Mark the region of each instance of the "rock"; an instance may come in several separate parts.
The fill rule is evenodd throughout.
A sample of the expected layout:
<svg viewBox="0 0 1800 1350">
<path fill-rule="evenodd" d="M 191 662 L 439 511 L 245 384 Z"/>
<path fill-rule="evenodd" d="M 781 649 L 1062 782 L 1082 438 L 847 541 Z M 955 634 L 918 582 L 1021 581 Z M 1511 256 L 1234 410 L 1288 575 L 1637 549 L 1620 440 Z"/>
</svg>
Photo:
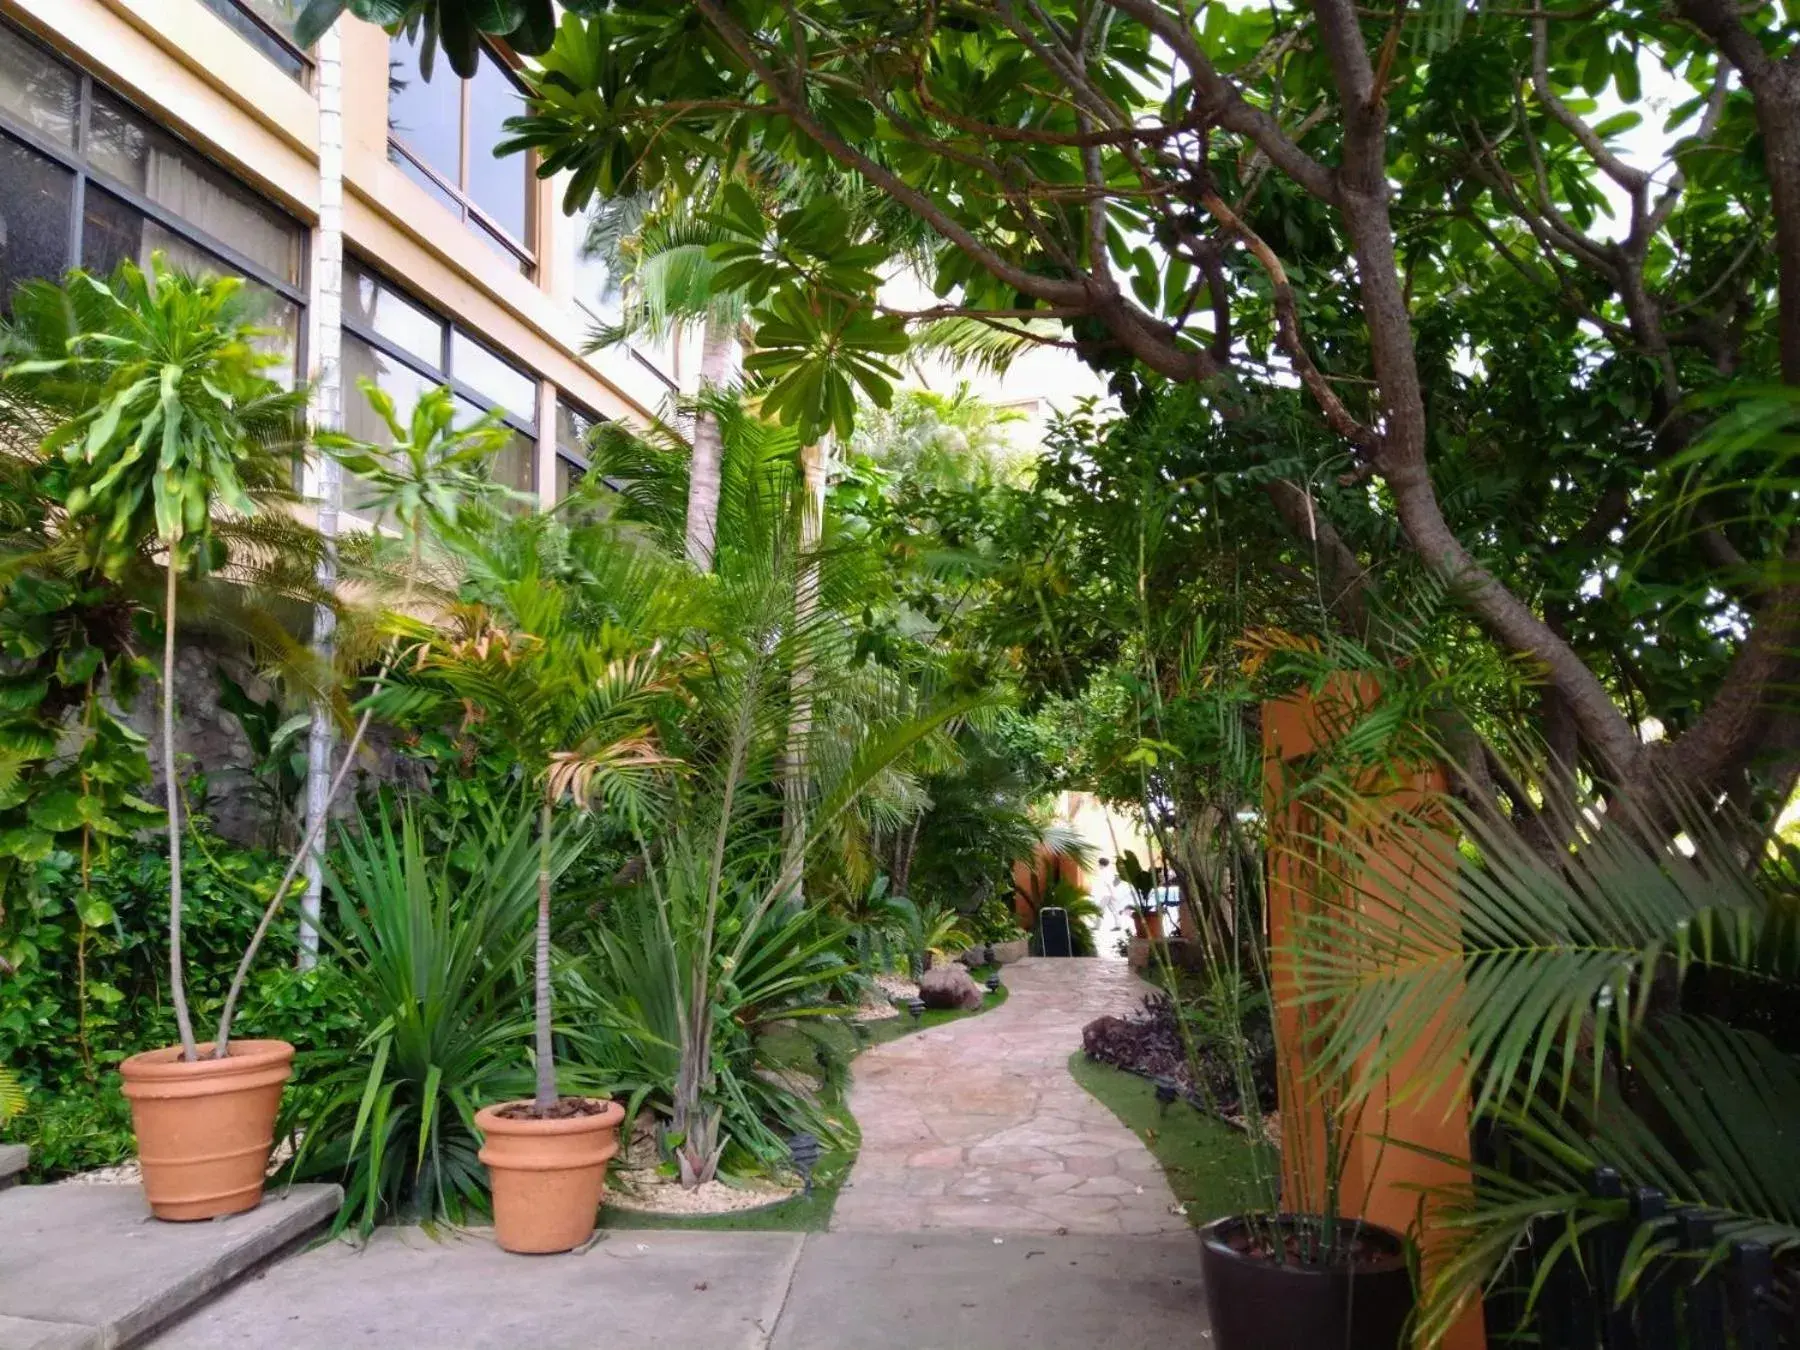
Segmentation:
<svg viewBox="0 0 1800 1350">
<path fill-rule="evenodd" d="M 924 972 L 919 982 L 919 996 L 927 1008 L 973 1010 L 981 1008 L 984 996 L 982 989 L 964 968 L 955 964 L 946 964 Z"/>
<path fill-rule="evenodd" d="M 1022 937 L 1013 941 L 993 944 L 994 956 L 997 963 L 1003 965 L 1009 964 L 1025 958 L 1029 952 L 1029 942 L 1027 938 Z"/>
<path fill-rule="evenodd" d="M 957 962 L 964 967 L 971 970 L 987 963 L 986 957 L 987 947 L 983 945 L 969 948 L 961 953 L 955 958 Z"/>
</svg>

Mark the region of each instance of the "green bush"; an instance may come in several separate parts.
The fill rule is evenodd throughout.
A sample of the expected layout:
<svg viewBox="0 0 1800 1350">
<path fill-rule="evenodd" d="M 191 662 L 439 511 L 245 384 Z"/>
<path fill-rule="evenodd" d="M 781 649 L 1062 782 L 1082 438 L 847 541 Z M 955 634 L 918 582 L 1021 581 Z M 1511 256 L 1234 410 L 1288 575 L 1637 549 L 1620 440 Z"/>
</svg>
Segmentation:
<svg viewBox="0 0 1800 1350">
<path fill-rule="evenodd" d="M 118 1089 L 117 1063 L 132 1053 L 175 1042 L 176 1030 L 167 995 L 168 864 L 159 839 L 117 840 L 90 858 L 84 887 L 79 856 L 57 849 L 41 859 L 10 890 L 0 926 L 0 952 L 14 972 L 0 981 L 0 1061 L 15 1071 L 26 1096 L 25 1110 L 8 1127 L 8 1137 L 32 1147 L 34 1175 L 42 1178 L 122 1162 L 133 1154 L 128 1112 Z M 190 822 L 186 890 L 189 988 L 198 1017 L 215 1015 L 238 959 L 283 867 L 271 854 L 229 845 L 198 819 Z M 294 970 L 292 925 L 281 926 L 251 984 L 238 1025 L 243 1036 L 278 1036 L 302 1047 L 355 1042 L 362 1014 L 328 967 L 303 974 Z"/>
</svg>

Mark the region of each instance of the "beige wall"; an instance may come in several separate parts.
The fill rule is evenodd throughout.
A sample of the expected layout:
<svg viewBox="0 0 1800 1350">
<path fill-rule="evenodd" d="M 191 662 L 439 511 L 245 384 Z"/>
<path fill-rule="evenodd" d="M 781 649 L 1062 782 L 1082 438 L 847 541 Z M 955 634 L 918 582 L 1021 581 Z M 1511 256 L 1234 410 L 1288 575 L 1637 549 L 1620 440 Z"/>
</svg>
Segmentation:
<svg viewBox="0 0 1800 1350">
<path fill-rule="evenodd" d="M 442 313 L 602 416 L 641 423 L 666 411 L 667 387 L 625 353 L 580 354 L 589 320 L 567 300 L 567 279 L 556 276 L 557 231 L 575 228 L 558 211 L 554 183 L 539 182 L 531 246 L 539 262 L 534 278 L 525 277 L 387 159 L 387 40 L 382 30 L 346 17 L 343 32 L 346 247 Z M 315 99 L 197 0 L 0 0 L 0 10 L 275 201 L 310 228 L 318 219 L 318 111 Z M 547 392 L 540 399 L 539 487 L 553 491 L 550 423 L 543 412 L 555 406 Z"/>
</svg>

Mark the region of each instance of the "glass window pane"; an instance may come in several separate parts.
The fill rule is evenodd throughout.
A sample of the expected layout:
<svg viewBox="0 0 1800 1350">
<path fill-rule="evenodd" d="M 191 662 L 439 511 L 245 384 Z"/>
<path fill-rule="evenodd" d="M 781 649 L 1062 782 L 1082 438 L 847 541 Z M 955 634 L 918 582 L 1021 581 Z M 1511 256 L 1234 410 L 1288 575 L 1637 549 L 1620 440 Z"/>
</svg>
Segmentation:
<svg viewBox="0 0 1800 1350">
<path fill-rule="evenodd" d="M 202 0 L 206 5 L 249 43 L 292 78 L 299 79 L 304 73 L 307 64 L 292 47 L 271 34 L 252 14 L 260 16 L 266 24 L 291 41 L 296 8 L 282 0 L 227 0 Z"/>
<path fill-rule="evenodd" d="M 484 52 L 476 74 L 469 83 L 469 151 L 467 195 L 497 224 L 521 244 L 529 241 L 528 195 L 531 179 L 528 156 L 520 153 L 496 158 L 493 148 L 506 138 L 502 123 L 523 111 L 522 98 L 511 76 L 491 53 Z"/>
<path fill-rule="evenodd" d="M 79 82 L 76 73 L 13 32 L 0 25 L 0 107 L 46 137 L 72 147 L 78 118 Z"/>
<path fill-rule="evenodd" d="M 609 268 L 601 258 L 589 254 L 587 246 L 592 211 L 588 215 L 559 217 L 557 224 L 557 240 L 561 269 L 570 279 L 570 293 L 573 300 L 591 314 L 605 322 L 617 322 L 622 312 L 622 296 Z"/>
<path fill-rule="evenodd" d="M 0 135 L 0 252 L 0 312 L 9 309 L 11 293 L 21 280 L 60 277 L 69 265 L 70 220 L 73 174 L 6 136 Z"/>
<path fill-rule="evenodd" d="M 91 164 L 293 286 L 300 283 L 303 230 L 257 197 L 205 163 L 179 143 L 109 95 L 96 91 L 91 109 L 88 155 Z"/>
<path fill-rule="evenodd" d="M 197 275 L 241 275 L 236 269 L 189 240 L 174 233 L 120 199 L 90 184 L 85 196 L 81 265 L 89 271 L 107 277 L 127 258 L 147 270 L 154 253 L 162 252 L 169 267 Z M 300 331 L 300 309 L 292 302 L 254 280 L 245 281 L 246 321 L 273 330 L 260 344 L 282 359 L 266 371 L 269 377 L 291 387 L 296 377 L 295 363 Z"/>
<path fill-rule="evenodd" d="M 413 303 L 354 263 L 346 262 L 343 304 L 346 320 L 370 330 L 436 369 L 440 368 L 443 358 L 442 342 L 444 326 L 436 317 Z"/>
<path fill-rule="evenodd" d="M 452 333 L 451 373 L 457 381 L 496 403 L 519 419 L 535 426 L 537 383 L 532 376 L 510 365 L 458 330 Z"/>
<path fill-rule="evenodd" d="M 404 143 L 416 156 L 453 184 L 461 184 L 461 83 L 440 53 L 435 63 L 432 80 L 425 80 L 420 71 L 418 41 L 402 32 L 389 40 L 389 91 L 388 114 L 390 135 Z"/>
<path fill-rule="evenodd" d="M 583 460 L 589 456 L 589 440 L 600 419 L 575 406 L 567 400 L 559 398 L 557 404 L 556 443 L 559 450 Z"/>
<path fill-rule="evenodd" d="M 493 480 L 517 491 L 529 494 L 535 490 L 535 464 L 537 449 L 536 442 L 525 433 L 514 431 L 507 445 L 493 460 L 490 470 Z"/>
<path fill-rule="evenodd" d="M 424 189 L 449 210 L 460 217 L 465 209 L 456 196 L 439 183 L 430 173 L 420 167 L 397 144 L 389 143 L 389 158 L 406 176 Z"/>
<path fill-rule="evenodd" d="M 559 455 L 557 459 L 556 484 L 556 500 L 561 501 L 570 495 L 586 476 L 587 470 Z"/>
</svg>

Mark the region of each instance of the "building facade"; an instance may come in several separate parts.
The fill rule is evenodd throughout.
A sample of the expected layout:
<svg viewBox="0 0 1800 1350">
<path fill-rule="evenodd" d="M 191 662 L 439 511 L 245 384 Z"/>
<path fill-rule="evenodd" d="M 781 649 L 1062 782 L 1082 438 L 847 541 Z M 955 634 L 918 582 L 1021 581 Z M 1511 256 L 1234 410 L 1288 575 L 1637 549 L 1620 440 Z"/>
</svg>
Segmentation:
<svg viewBox="0 0 1800 1350">
<path fill-rule="evenodd" d="M 320 415 L 371 441 L 385 434 L 355 387 L 365 376 L 392 394 L 403 419 L 421 391 L 448 383 L 468 411 L 496 409 L 515 434 L 495 473 L 510 485 L 553 501 L 585 470 L 585 432 L 599 418 L 641 423 L 666 414 L 683 378 L 682 353 L 668 344 L 582 354 L 588 333 L 611 305 L 604 269 L 581 255 L 588 222 L 561 214 L 559 184 L 537 178 L 530 157 L 492 154 L 521 99 L 507 52 L 488 51 L 475 78 L 459 81 L 443 60 L 425 80 L 414 44 L 346 15 L 316 52 L 301 52 L 289 38 L 293 10 L 284 0 L 0 0 L 0 298 L 26 277 L 56 277 L 73 264 L 103 272 L 161 249 L 176 265 L 245 276 L 283 355 L 280 377 L 318 382 L 322 359 L 340 362 L 342 398 Z M 354 483 L 342 486 L 345 511 L 356 513 Z"/>
</svg>

